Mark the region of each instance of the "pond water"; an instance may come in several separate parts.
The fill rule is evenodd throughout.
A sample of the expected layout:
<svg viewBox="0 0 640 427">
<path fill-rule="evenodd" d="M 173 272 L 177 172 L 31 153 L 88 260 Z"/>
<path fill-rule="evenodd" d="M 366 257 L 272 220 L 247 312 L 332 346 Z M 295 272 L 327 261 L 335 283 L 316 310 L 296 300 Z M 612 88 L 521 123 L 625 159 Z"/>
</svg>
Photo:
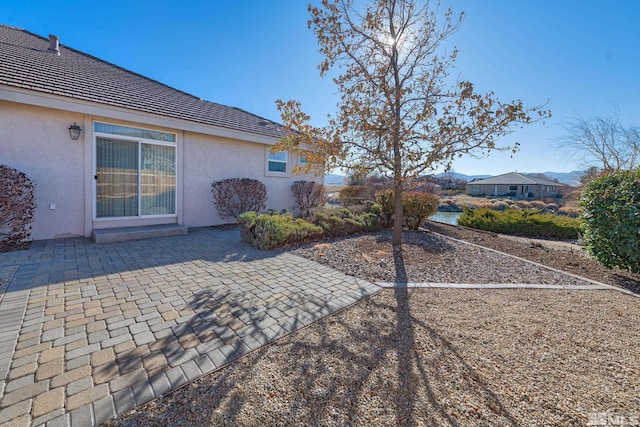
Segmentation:
<svg viewBox="0 0 640 427">
<path fill-rule="evenodd" d="M 458 218 L 462 215 L 462 212 L 437 212 L 437 213 L 429 217 L 429 219 L 434 221 L 448 224 L 457 225 Z"/>
</svg>

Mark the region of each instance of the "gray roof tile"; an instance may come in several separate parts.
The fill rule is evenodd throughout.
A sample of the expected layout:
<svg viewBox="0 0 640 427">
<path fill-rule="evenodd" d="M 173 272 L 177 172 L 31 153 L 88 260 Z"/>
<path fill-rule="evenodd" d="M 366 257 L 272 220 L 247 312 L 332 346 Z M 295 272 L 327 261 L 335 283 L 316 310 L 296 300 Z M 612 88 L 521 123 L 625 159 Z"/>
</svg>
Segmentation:
<svg viewBox="0 0 640 427">
<path fill-rule="evenodd" d="M 24 30 L 0 24 L 0 84 L 46 93 L 185 120 L 198 123 L 278 138 L 284 136 L 284 131 L 278 125 L 271 121 L 237 108 L 202 100 L 197 97 L 61 44 L 59 56 L 48 52 L 49 40 Z"/>
<path fill-rule="evenodd" d="M 564 184 L 530 176 L 526 176 L 515 172 L 508 173 L 488 178 L 472 181 L 471 183 L 475 185 L 479 184 L 490 185 L 530 185 L 535 184 L 553 186 L 564 186 Z"/>
</svg>

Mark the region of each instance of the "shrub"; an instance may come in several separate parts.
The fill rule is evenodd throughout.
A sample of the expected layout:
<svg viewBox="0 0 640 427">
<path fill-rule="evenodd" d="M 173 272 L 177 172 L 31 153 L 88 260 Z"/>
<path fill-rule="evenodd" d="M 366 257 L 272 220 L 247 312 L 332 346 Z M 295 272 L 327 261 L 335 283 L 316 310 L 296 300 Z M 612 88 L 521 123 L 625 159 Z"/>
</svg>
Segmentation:
<svg viewBox="0 0 640 427">
<path fill-rule="evenodd" d="M 540 211 L 546 210 L 547 204 L 542 201 L 538 200 L 535 200 L 530 202 L 530 206 L 532 209 L 536 209 Z"/>
<path fill-rule="evenodd" d="M 380 230 L 381 226 L 381 222 L 379 212 L 379 205 L 373 204 L 368 211 L 360 214 L 354 214 L 349 209 L 341 208 L 324 208 L 316 211 L 314 216 L 311 220 L 314 224 L 321 227 L 323 231 L 323 235 L 327 237 L 338 237 L 363 232 L 371 232 Z"/>
<path fill-rule="evenodd" d="M 252 239 L 250 231 L 251 230 L 257 216 L 256 212 L 250 211 L 239 215 L 236 219 L 240 231 L 241 239 L 246 242 L 252 244 Z"/>
<path fill-rule="evenodd" d="M 12 250 L 16 249 L 23 240 L 28 239 L 31 233 L 31 224 L 33 220 L 33 215 L 36 207 L 34 193 L 34 186 L 30 179 L 23 173 L 13 168 L 4 165 L 0 165 L 0 252 Z"/>
<path fill-rule="evenodd" d="M 504 211 L 509 208 L 509 206 L 506 202 L 502 201 L 497 201 L 493 203 L 492 209 L 499 211 Z"/>
<path fill-rule="evenodd" d="M 403 222 L 410 230 L 417 230 L 428 217 L 436 213 L 438 208 L 439 200 L 437 196 L 428 193 L 410 192 L 403 192 L 402 196 L 403 212 Z M 394 194 L 393 190 L 383 190 L 376 193 L 376 200 L 381 209 L 383 224 L 388 225 L 392 223 L 394 211 Z"/>
<path fill-rule="evenodd" d="M 240 229 L 241 236 L 244 241 L 259 249 L 266 250 L 273 249 L 288 244 L 300 243 L 321 237 L 323 229 L 302 219 L 294 219 L 291 214 L 259 214 L 251 211 L 239 215 L 237 219 Z"/>
<path fill-rule="evenodd" d="M 580 221 L 572 218 L 540 213 L 532 210 L 509 209 L 503 212 L 496 211 L 489 209 L 479 209 L 473 210 L 466 208 L 463 214 L 458 220 L 458 224 L 464 226 L 498 233 L 521 236 L 543 238 L 574 239 L 579 238 L 580 226 Z"/>
<path fill-rule="evenodd" d="M 357 204 L 361 204 L 365 201 L 370 199 L 371 195 L 368 187 L 364 186 L 356 185 L 348 186 L 339 191 L 339 197 L 341 205 L 346 207 L 352 205 Z"/>
<path fill-rule="evenodd" d="M 437 209 L 438 211 L 453 212 L 460 212 L 462 211 L 462 207 L 457 204 L 454 200 L 450 199 L 441 199 L 439 205 Z"/>
<path fill-rule="evenodd" d="M 515 203 L 522 209 L 531 209 L 532 207 L 531 203 L 528 201 L 519 201 Z"/>
<path fill-rule="evenodd" d="M 640 204 L 640 169 L 633 171 L 623 171 L 611 173 L 594 179 L 584 189 L 580 202 L 582 213 L 584 240 L 586 246 L 592 255 L 607 268 L 619 267 L 635 273 L 640 273 Z"/>
<path fill-rule="evenodd" d="M 214 202 L 219 215 L 222 219 L 229 218 L 235 218 L 242 213 L 251 211 L 258 212 L 263 211 L 266 205 L 267 195 L 266 186 L 258 180 L 246 178 L 231 178 L 217 181 L 212 184 L 212 190 Z"/>
<path fill-rule="evenodd" d="M 324 237 L 337 237 L 362 232 L 380 231 L 380 222 L 379 209 L 378 205 L 372 205 L 370 211 L 356 216 L 347 209 L 341 208 L 321 208 L 316 211 L 312 218 L 313 223 L 300 219 L 294 219 L 291 214 L 257 214 L 253 212 L 247 212 L 238 216 L 237 221 L 239 225 L 241 236 L 244 241 L 259 249 L 266 250 L 290 244 L 297 244 Z"/>
<path fill-rule="evenodd" d="M 560 208 L 556 211 L 556 215 L 567 216 L 571 217 L 572 218 L 578 218 L 579 216 L 579 211 L 575 208 L 565 206 Z"/>
<path fill-rule="evenodd" d="M 394 210 L 394 191 L 389 189 L 376 192 L 375 196 L 376 202 L 380 207 L 381 211 L 381 219 L 384 226 L 390 226 L 392 222 Z"/>
<path fill-rule="evenodd" d="M 439 198 L 433 194 L 413 192 L 406 192 L 402 194 L 403 214 L 404 222 L 410 230 L 417 230 L 424 222 L 428 217 L 436 213 L 439 202 Z"/>
<path fill-rule="evenodd" d="M 327 199 L 324 186 L 312 181 L 297 181 L 292 184 L 291 188 L 296 205 L 301 217 L 308 218 L 311 214 L 312 209 L 325 204 Z"/>
</svg>

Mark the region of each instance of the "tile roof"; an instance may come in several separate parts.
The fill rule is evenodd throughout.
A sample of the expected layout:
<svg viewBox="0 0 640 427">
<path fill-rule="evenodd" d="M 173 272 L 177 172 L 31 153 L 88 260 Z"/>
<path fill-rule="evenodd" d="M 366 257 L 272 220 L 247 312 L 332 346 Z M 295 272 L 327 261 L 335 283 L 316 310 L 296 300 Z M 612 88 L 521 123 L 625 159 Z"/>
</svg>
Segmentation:
<svg viewBox="0 0 640 427">
<path fill-rule="evenodd" d="M 472 184 L 499 185 L 530 185 L 535 184 L 553 186 L 564 186 L 565 184 L 548 180 L 520 174 L 516 172 L 512 172 L 504 174 L 484 179 L 476 180 L 471 182 Z"/>
<path fill-rule="evenodd" d="M 198 123 L 278 138 L 284 135 L 283 130 L 273 122 L 240 109 L 207 101 L 79 51 L 60 44 L 60 56 L 48 51 L 50 40 L 24 30 L 0 24 L 0 84 L 51 94 L 180 119 Z"/>
</svg>

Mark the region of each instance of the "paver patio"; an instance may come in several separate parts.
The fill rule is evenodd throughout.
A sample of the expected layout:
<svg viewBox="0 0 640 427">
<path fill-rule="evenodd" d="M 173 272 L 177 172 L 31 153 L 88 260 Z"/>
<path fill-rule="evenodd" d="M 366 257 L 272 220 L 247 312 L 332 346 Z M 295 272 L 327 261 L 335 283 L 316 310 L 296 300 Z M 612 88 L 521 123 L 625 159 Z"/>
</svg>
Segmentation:
<svg viewBox="0 0 640 427">
<path fill-rule="evenodd" d="M 244 354 L 376 292 L 382 288 L 288 253 L 258 251 L 240 242 L 238 231 L 198 228 L 183 236 L 99 245 L 82 238 L 34 242 L 29 250 L 0 254 L 0 268 L 18 267 L 0 305 L 0 425 L 90 426 L 98 424 L 137 405 L 159 396 Z"/>
</svg>

